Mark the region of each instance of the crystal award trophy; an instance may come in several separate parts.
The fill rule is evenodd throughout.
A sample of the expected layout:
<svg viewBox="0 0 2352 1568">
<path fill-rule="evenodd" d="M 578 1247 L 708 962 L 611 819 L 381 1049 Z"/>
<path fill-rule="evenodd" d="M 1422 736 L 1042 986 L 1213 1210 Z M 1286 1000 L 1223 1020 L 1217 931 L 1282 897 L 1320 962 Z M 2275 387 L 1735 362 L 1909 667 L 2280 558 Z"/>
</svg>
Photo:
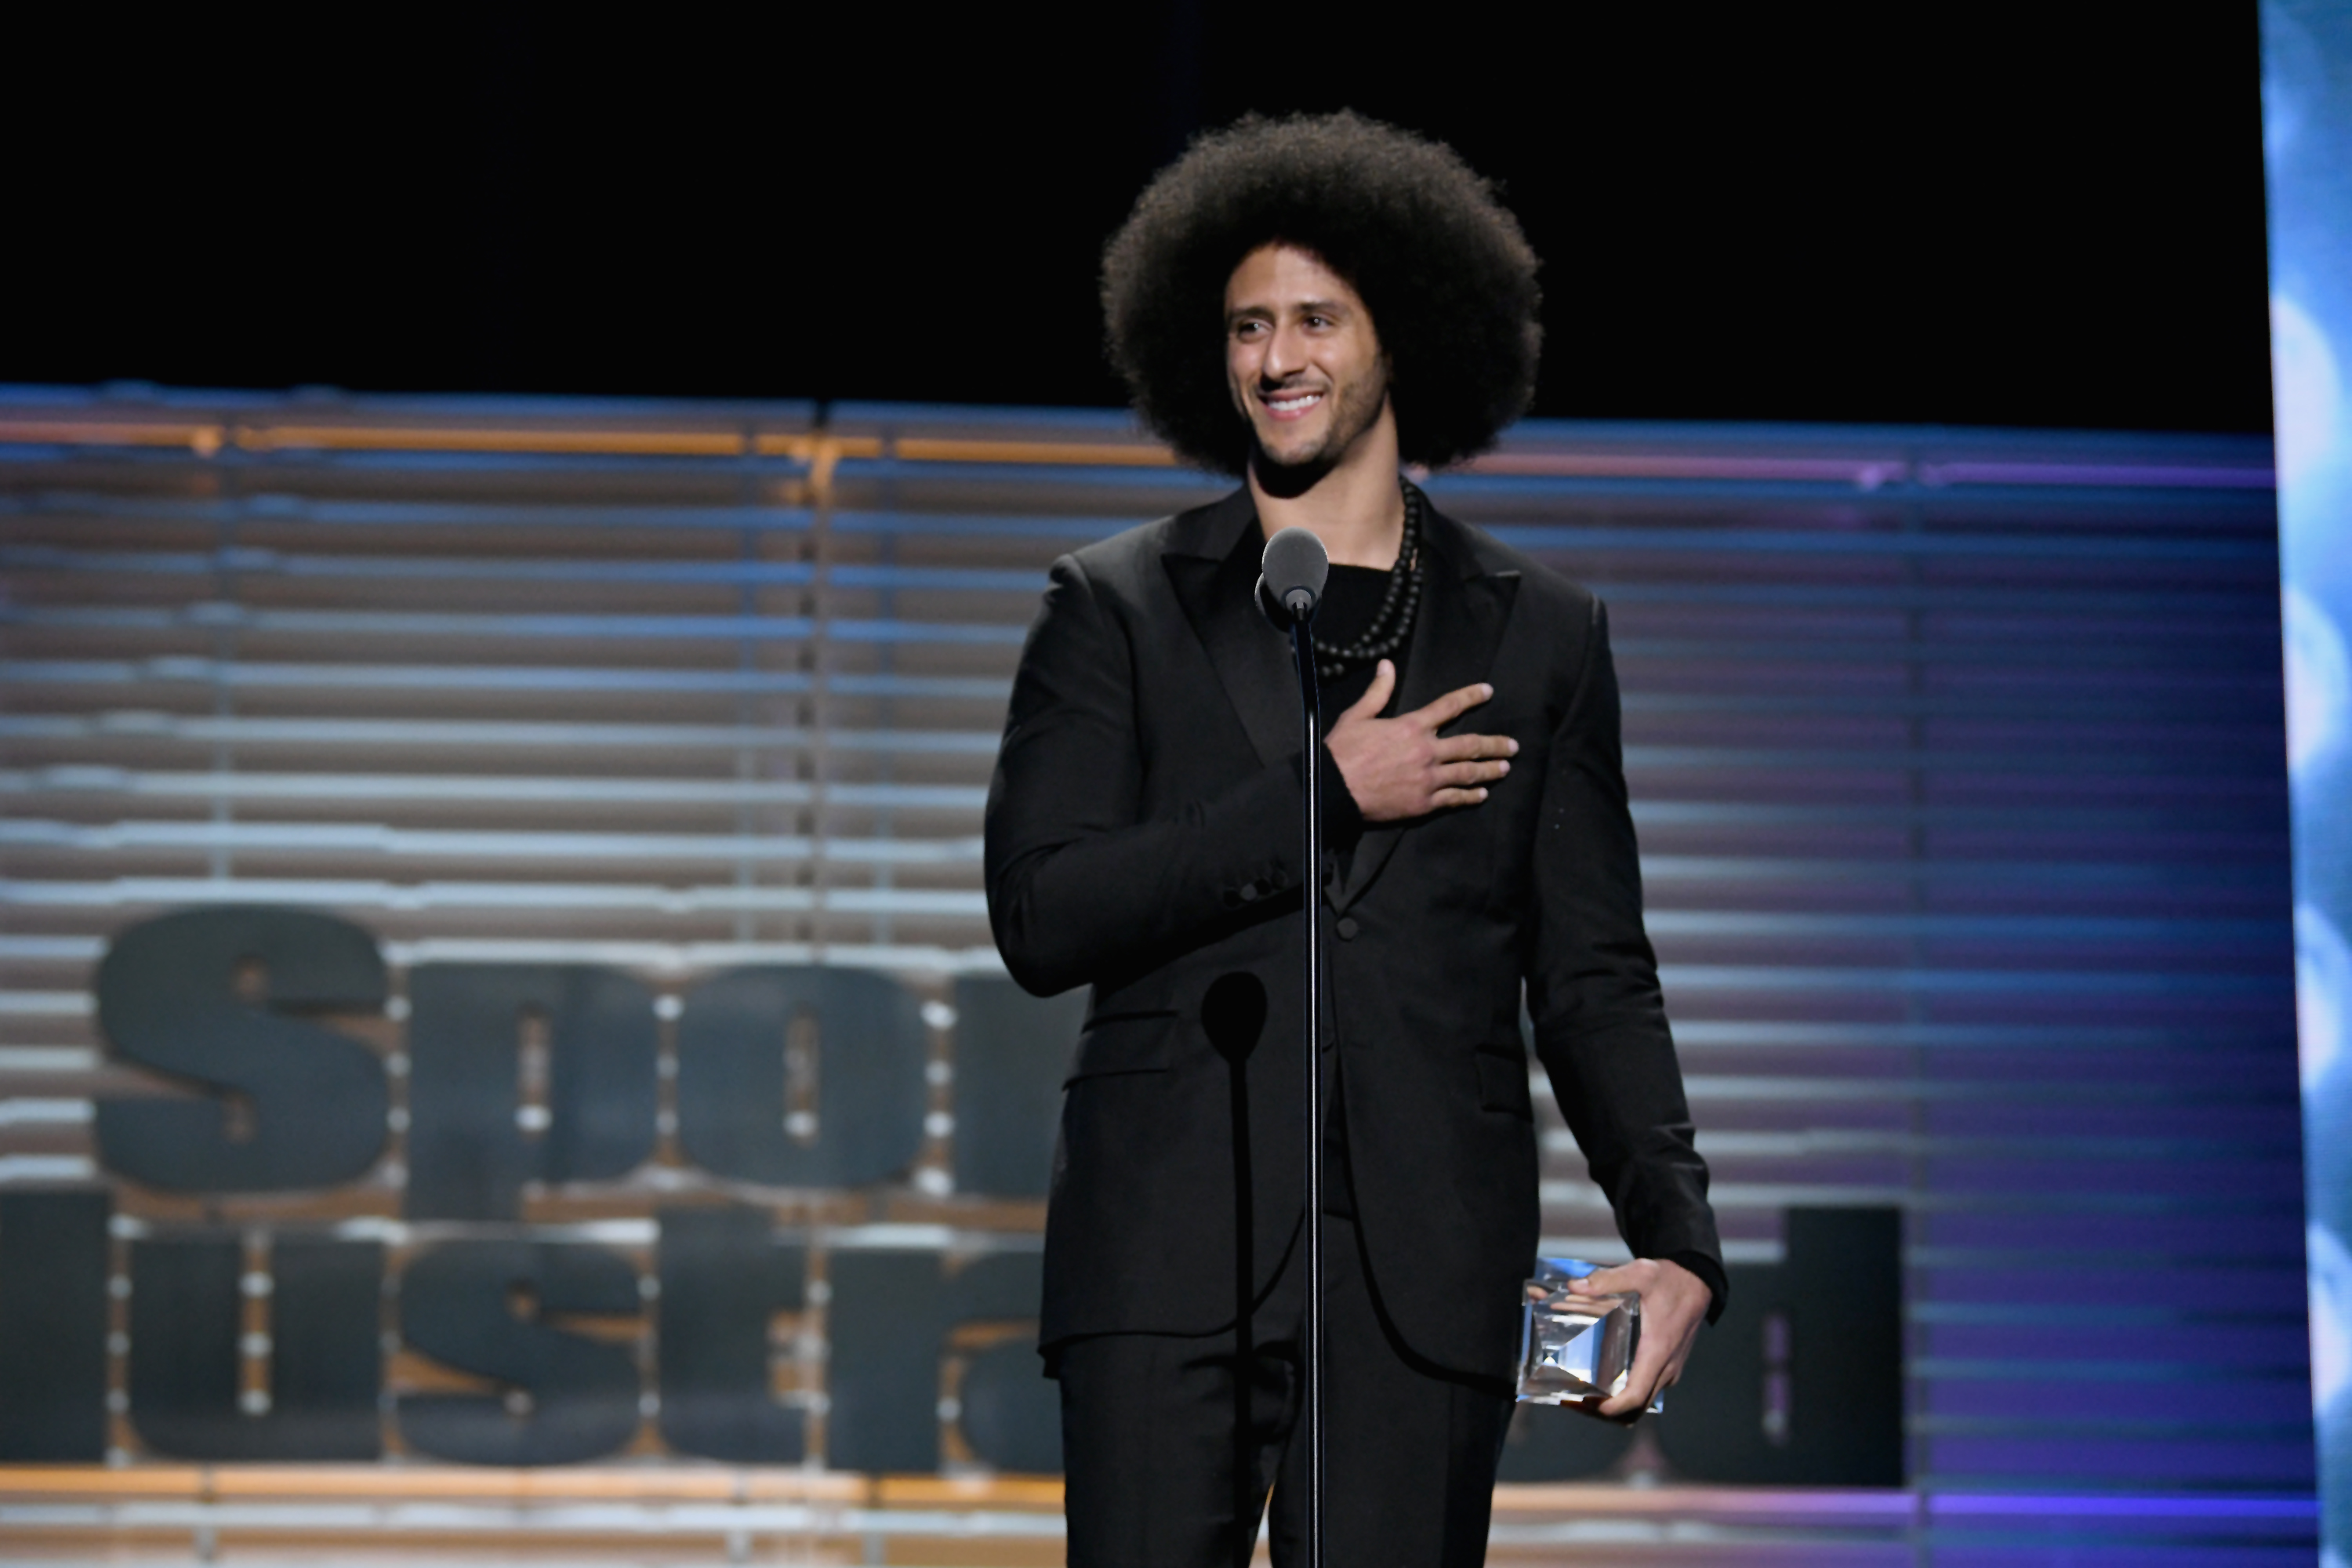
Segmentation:
<svg viewBox="0 0 2352 1568">
<path fill-rule="evenodd" d="M 1520 1401 L 1559 1405 L 1595 1414 L 1601 1403 L 1624 1391 L 1640 1335 L 1640 1297 L 1633 1292 L 1592 1296 L 1572 1294 L 1568 1285 L 1594 1272 L 1600 1266 L 1579 1259 L 1538 1258 L 1534 1278 L 1526 1282 L 1516 1395 Z M 1647 1406 L 1652 1414 L 1663 1409 L 1661 1398 Z"/>
</svg>

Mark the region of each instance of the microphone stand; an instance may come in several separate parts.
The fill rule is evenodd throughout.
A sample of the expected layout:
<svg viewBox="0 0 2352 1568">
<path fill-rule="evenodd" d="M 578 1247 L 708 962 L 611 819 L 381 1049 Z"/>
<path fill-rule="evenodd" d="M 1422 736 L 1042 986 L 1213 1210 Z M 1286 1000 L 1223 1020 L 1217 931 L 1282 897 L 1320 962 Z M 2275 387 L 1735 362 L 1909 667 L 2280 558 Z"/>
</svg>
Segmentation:
<svg viewBox="0 0 2352 1568">
<path fill-rule="evenodd" d="M 1290 637 L 1302 701 L 1303 767 L 1302 812 L 1305 960 L 1307 1110 L 1305 1248 L 1306 1252 L 1306 1301 L 1303 1327 L 1303 1415 L 1307 1453 L 1305 1544 L 1305 1568 L 1322 1568 L 1325 1534 L 1325 1436 L 1322 1358 L 1324 1267 L 1322 1243 L 1324 1108 L 1320 1078 L 1322 971 L 1319 915 L 1322 900 L 1322 834 L 1320 697 L 1311 629 L 1314 604 L 1309 600 L 1303 613 L 1291 609 Z"/>
</svg>

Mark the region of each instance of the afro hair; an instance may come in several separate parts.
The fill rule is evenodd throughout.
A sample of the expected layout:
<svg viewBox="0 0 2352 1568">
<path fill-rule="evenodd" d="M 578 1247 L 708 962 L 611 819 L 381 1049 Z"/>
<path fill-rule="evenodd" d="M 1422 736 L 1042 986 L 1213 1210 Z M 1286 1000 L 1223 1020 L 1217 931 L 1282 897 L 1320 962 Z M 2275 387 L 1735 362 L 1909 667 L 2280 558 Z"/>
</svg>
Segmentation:
<svg viewBox="0 0 2352 1568">
<path fill-rule="evenodd" d="M 1224 289 L 1234 269 L 1253 249 L 1276 241 L 1308 250 L 1352 284 L 1365 302 L 1388 360 L 1402 457 L 1437 468 L 1481 452 L 1529 405 L 1541 340 L 1537 258 L 1492 187 L 1447 146 L 1347 111 L 1271 120 L 1253 115 L 1202 138 L 1154 179 L 1104 252 L 1102 288 L 1109 359 L 1129 386 L 1139 418 L 1188 460 L 1234 475 L 1244 471 L 1254 437 L 1232 403 L 1224 363 Z"/>
</svg>

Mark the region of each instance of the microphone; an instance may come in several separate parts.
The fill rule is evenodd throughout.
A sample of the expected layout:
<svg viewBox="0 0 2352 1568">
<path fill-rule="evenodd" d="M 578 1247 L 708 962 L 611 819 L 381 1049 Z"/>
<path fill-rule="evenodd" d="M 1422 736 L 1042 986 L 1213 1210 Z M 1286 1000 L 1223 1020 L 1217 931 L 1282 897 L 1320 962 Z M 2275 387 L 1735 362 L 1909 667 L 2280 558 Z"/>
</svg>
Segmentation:
<svg viewBox="0 0 2352 1568">
<path fill-rule="evenodd" d="M 1277 626 L 1306 622 L 1314 615 L 1328 578 L 1329 564 L 1328 552 L 1319 538 L 1308 529 L 1295 526 L 1279 530 L 1267 542 L 1262 559 L 1262 574 L 1256 588 L 1259 606 Z"/>
</svg>

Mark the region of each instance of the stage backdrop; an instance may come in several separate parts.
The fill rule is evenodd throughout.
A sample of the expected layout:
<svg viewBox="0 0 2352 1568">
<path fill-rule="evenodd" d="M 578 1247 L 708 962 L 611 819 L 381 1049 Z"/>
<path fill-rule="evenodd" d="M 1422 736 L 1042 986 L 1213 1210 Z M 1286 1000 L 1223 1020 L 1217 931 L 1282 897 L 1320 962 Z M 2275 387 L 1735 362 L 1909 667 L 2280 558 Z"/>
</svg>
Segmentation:
<svg viewBox="0 0 2352 1568">
<path fill-rule="evenodd" d="M 2295 930 L 2308 1166 L 2310 1291 L 2315 1402 L 2326 1491 L 2327 1561 L 2337 1568 L 2352 1558 L 2352 1054 L 2344 1049 L 2352 1013 L 2352 405 L 2347 405 L 2347 371 L 2352 368 L 2352 6 L 2341 0 L 2290 0 L 2263 6 L 2264 133 L 2269 177 L 2273 338 L 2296 887 Z"/>
<path fill-rule="evenodd" d="M 419 1543 L 460 1533 L 611 1551 L 982 1533 L 1050 1552 L 1053 1407 L 1028 1346 L 1051 1123 L 1077 1002 L 1017 994 L 987 942 L 976 835 L 1006 686 L 1055 552 L 1218 492 L 1106 415 L 171 395 L 132 390 L 0 401 L 9 923 L 0 959 L 0 1530 Z M 1596 587 L 1612 606 L 1652 927 L 1738 1286 L 1693 1383 L 1639 1439 L 1562 1416 L 1517 1433 L 1496 1541 L 1547 1551 L 1594 1535 L 1673 1560 L 1712 1519 L 1813 1562 L 2044 1561 L 2095 1546 L 2136 1563 L 2307 1561 L 2314 1531 L 2274 527 L 2268 446 L 2239 439 L 1529 425 L 1472 469 L 1430 481 L 1438 502 Z M 1546 1248 L 1623 1255 L 1541 1083 Z M 1879 1492 L 1710 1492 L 1696 1481 L 1882 1483 Z M 1571 1492 L 1525 1484 L 1580 1475 L 1669 1483 Z"/>
</svg>

